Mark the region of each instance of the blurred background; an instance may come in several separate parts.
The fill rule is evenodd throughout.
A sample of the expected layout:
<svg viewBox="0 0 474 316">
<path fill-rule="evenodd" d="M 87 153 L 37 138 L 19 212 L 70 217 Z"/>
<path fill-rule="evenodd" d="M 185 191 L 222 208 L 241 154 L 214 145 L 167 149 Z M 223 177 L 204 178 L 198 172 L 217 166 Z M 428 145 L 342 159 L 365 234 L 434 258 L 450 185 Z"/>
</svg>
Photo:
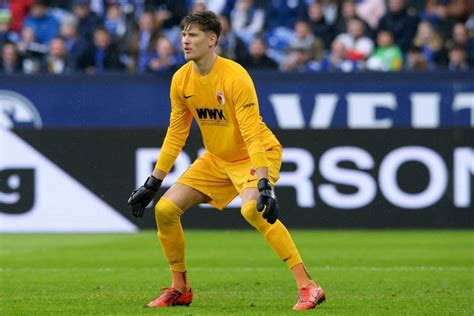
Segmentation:
<svg viewBox="0 0 474 316">
<path fill-rule="evenodd" d="M 281 179 L 276 188 L 287 226 L 301 228 L 472 228 L 474 156 L 474 1 L 462 0 L 318 0 L 196 0 L 161 1 L 157 0 L 0 0 L 0 232 L 130 232 L 154 227 L 153 211 L 148 211 L 144 220 L 138 221 L 130 216 L 126 202 L 129 193 L 144 181 L 153 168 L 169 119 L 169 87 L 171 76 L 185 62 L 180 45 L 180 21 L 188 13 L 209 9 L 220 15 L 223 27 L 218 49 L 220 55 L 237 61 L 251 73 L 259 96 L 261 115 L 284 145 Z M 184 226 L 198 228 L 247 228 L 239 213 L 238 197 L 222 214 L 203 205 L 184 216 Z M 163 186 L 163 191 L 185 170 L 203 148 L 195 126 L 184 150 Z"/>
</svg>

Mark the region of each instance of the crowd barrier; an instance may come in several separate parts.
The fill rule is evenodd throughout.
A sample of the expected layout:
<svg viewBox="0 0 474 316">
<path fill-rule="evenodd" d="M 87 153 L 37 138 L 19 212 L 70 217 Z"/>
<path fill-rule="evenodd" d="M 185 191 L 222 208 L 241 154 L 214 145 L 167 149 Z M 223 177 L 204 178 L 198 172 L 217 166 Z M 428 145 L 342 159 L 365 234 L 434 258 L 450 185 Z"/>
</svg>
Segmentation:
<svg viewBox="0 0 474 316">
<path fill-rule="evenodd" d="M 342 128 L 358 129 L 371 128 L 409 128 L 474 127 L 474 72 L 440 72 L 402 73 L 351 73 L 290 74 L 271 72 L 252 72 L 259 100 L 261 113 L 266 123 L 272 128 L 293 129 L 319 129 Z M 97 76 L 76 75 L 64 76 L 0 76 L 0 127 L 15 128 L 33 127 L 40 128 L 136 128 L 166 127 L 169 119 L 169 92 L 170 78 L 151 75 L 139 75 L 110 74 Z"/>
</svg>

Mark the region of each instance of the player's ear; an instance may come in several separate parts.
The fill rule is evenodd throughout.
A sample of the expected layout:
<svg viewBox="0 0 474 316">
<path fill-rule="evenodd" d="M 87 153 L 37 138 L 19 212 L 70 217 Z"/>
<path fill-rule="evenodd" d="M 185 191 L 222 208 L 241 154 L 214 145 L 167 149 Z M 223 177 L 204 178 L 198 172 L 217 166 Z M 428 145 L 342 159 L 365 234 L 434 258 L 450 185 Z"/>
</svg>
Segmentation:
<svg viewBox="0 0 474 316">
<path fill-rule="evenodd" d="M 211 33 L 209 37 L 209 46 L 217 46 L 217 41 L 218 39 L 216 34 L 212 33 Z"/>
</svg>

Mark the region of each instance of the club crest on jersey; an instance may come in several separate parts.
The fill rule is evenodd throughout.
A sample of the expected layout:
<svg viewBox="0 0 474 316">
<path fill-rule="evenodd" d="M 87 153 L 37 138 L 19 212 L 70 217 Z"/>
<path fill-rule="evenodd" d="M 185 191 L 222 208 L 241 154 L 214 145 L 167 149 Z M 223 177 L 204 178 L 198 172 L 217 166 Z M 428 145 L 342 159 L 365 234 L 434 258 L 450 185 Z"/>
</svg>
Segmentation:
<svg viewBox="0 0 474 316">
<path fill-rule="evenodd" d="M 217 101 L 218 101 L 221 106 L 223 106 L 225 103 L 225 98 L 223 93 L 219 91 L 216 94 Z"/>
</svg>

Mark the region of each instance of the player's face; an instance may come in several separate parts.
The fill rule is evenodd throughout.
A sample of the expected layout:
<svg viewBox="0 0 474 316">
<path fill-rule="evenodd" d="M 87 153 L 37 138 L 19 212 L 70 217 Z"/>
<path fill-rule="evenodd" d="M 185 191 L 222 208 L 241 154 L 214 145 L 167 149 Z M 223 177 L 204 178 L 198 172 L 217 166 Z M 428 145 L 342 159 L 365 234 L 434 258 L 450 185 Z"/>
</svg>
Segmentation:
<svg viewBox="0 0 474 316">
<path fill-rule="evenodd" d="M 197 61 L 208 56 L 211 51 L 215 47 L 217 38 L 215 34 L 207 33 L 201 30 L 195 25 L 187 25 L 182 32 L 182 36 L 181 40 L 184 53 L 186 60 L 190 60 Z"/>
</svg>

